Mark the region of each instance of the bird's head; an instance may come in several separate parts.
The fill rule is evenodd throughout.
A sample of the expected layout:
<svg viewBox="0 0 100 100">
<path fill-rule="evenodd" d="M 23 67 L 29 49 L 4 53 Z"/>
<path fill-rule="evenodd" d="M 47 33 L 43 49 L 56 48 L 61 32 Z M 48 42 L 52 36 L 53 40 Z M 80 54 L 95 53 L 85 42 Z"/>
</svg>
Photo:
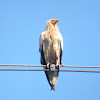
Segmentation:
<svg viewBox="0 0 100 100">
<path fill-rule="evenodd" d="M 61 21 L 57 19 L 52 19 L 47 22 L 46 30 L 59 30 L 56 24 L 58 21 Z"/>
<path fill-rule="evenodd" d="M 61 20 L 56 19 L 52 19 L 50 20 L 51 24 L 56 25 L 57 22 Z"/>
</svg>

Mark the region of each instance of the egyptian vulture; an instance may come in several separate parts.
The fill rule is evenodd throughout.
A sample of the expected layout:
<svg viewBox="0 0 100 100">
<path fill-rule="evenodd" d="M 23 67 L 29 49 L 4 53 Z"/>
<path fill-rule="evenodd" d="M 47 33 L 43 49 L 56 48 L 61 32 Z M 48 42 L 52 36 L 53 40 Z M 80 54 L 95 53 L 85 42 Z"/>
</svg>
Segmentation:
<svg viewBox="0 0 100 100">
<path fill-rule="evenodd" d="M 62 64 L 62 60 L 63 46 L 63 39 L 61 33 L 60 33 L 58 28 L 57 25 L 56 25 L 59 20 L 57 19 L 52 19 L 48 21 L 47 24 L 45 31 L 42 33 L 41 32 L 39 43 L 39 50 L 41 57 L 41 64 L 46 65 L 53 64 L 57 65 L 61 65 Z M 52 89 L 55 90 L 55 88 L 57 81 L 59 71 L 52 71 L 54 72 L 50 71 L 45 71 L 47 78 L 48 81 L 51 87 L 51 91 Z M 49 67 L 44 68 L 46 69 Z"/>
</svg>

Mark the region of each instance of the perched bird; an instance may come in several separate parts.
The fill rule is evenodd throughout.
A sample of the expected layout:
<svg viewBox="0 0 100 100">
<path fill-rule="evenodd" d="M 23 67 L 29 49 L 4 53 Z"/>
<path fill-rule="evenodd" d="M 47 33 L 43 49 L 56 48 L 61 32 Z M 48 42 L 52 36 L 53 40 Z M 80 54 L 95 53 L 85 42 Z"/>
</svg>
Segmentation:
<svg viewBox="0 0 100 100">
<path fill-rule="evenodd" d="M 63 46 L 63 39 L 61 33 L 60 33 L 58 28 L 56 24 L 58 24 L 56 23 L 60 21 L 57 19 L 52 19 L 48 21 L 47 24 L 45 31 L 42 33 L 41 32 L 39 43 L 39 49 L 41 56 L 41 64 L 46 65 L 47 65 L 47 67 L 43 69 L 48 69 L 48 65 L 50 64 L 54 64 L 57 65 L 57 66 L 62 64 L 62 60 Z M 51 87 L 51 91 L 52 89 L 55 90 L 55 88 L 57 81 L 59 71 L 45 71 L 47 78 L 48 81 Z"/>
</svg>

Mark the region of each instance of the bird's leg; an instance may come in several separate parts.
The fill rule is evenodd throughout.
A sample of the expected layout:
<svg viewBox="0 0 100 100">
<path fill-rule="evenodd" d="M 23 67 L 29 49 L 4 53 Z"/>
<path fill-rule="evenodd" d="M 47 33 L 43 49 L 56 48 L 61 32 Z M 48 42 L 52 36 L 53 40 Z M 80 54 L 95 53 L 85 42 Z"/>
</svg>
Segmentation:
<svg viewBox="0 0 100 100">
<path fill-rule="evenodd" d="M 60 71 L 60 63 L 58 66 L 58 67 Z"/>
<path fill-rule="evenodd" d="M 47 67 L 46 65 L 47 69 L 49 69 L 50 63 L 47 63 Z"/>
<path fill-rule="evenodd" d="M 59 65 L 63 67 L 63 64 Z"/>
<path fill-rule="evenodd" d="M 63 64 L 58 64 L 58 67 L 60 71 L 60 67 L 63 67 Z"/>
<path fill-rule="evenodd" d="M 60 65 L 57 60 L 56 65 L 57 66 L 58 66 L 59 71 L 60 69 Z"/>
</svg>

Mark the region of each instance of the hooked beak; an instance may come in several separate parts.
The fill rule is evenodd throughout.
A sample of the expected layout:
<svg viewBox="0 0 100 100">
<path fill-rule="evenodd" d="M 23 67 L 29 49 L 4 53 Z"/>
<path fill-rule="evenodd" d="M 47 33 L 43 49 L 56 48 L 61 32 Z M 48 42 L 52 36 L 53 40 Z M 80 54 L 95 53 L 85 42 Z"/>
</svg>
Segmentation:
<svg viewBox="0 0 100 100">
<path fill-rule="evenodd" d="M 57 19 L 57 23 L 58 22 L 61 20 Z"/>
</svg>

